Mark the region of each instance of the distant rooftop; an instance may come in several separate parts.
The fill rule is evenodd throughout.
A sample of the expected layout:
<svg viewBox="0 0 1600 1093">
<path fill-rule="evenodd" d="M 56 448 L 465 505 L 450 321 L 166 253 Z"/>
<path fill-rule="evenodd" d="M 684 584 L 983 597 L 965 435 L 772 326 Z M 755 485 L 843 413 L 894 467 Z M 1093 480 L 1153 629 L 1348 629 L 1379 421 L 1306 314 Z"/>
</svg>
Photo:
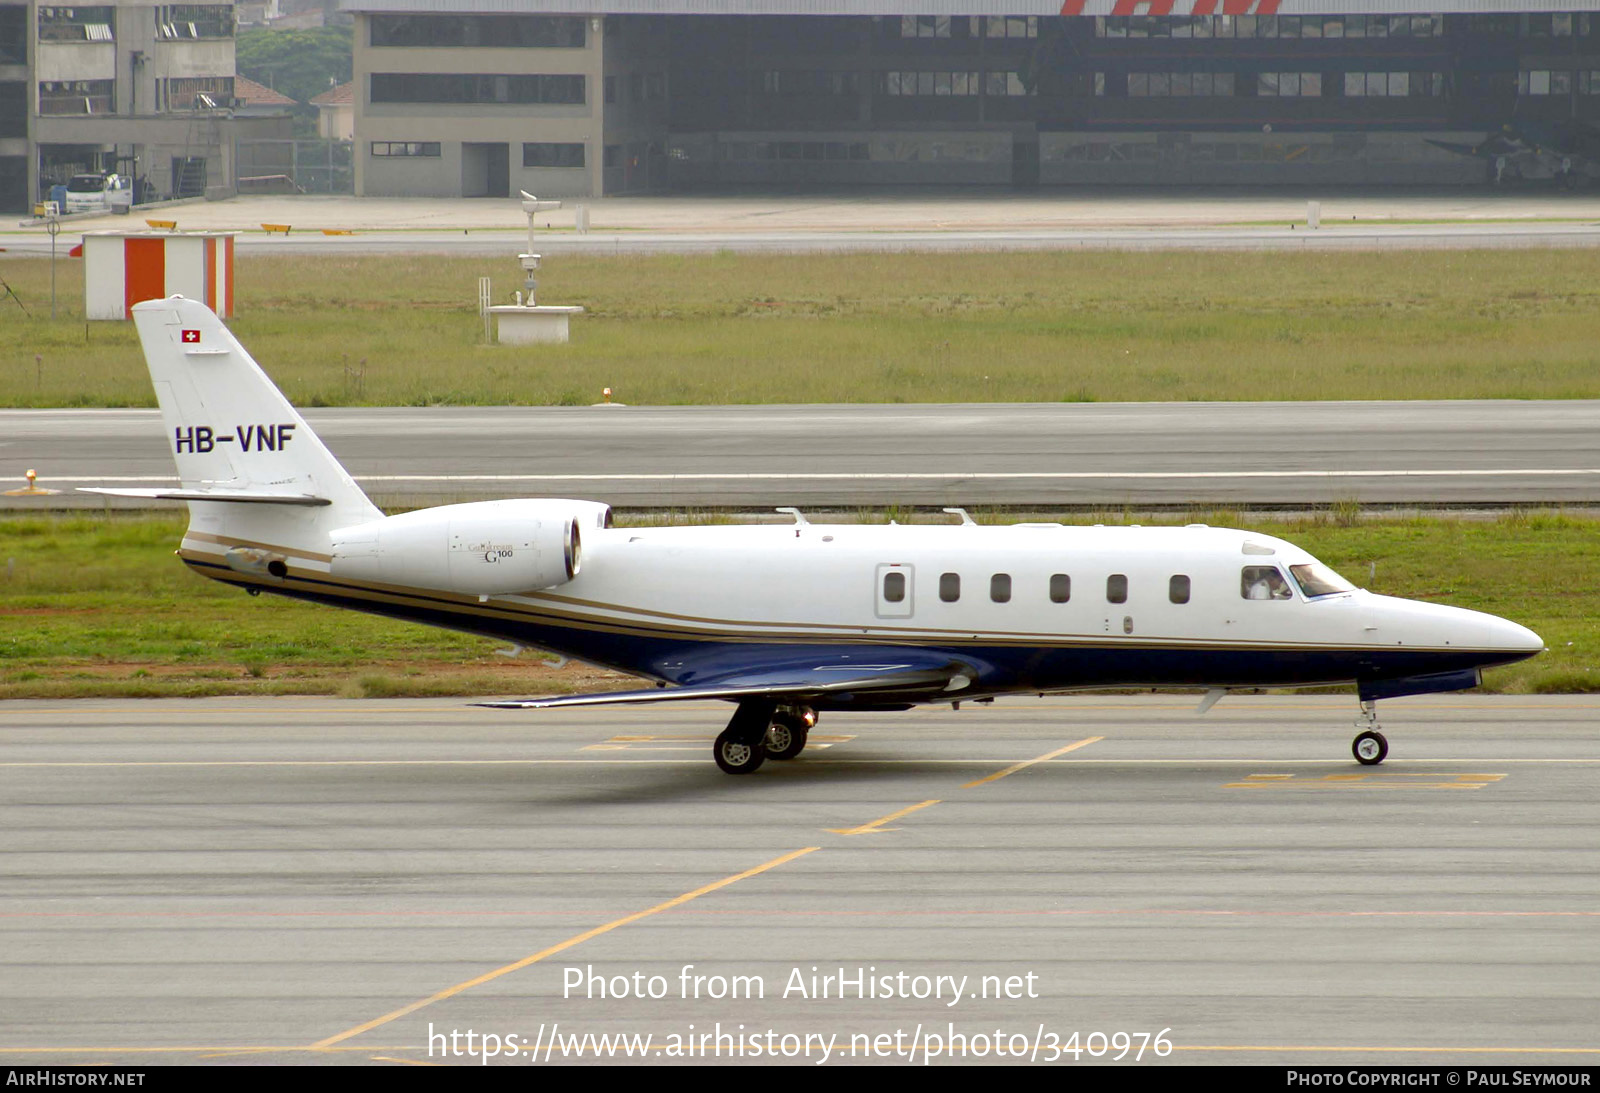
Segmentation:
<svg viewBox="0 0 1600 1093">
<path fill-rule="evenodd" d="M 294 106 L 298 104 L 295 100 L 259 83 L 241 75 L 234 75 L 234 97 L 252 106 Z"/>
<path fill-rule="evenodd" d="M 321 106 L 330 106 L 354 103 L 353 80 L 332 88 L 310 100 L 312 105 Z"/>
</svg>

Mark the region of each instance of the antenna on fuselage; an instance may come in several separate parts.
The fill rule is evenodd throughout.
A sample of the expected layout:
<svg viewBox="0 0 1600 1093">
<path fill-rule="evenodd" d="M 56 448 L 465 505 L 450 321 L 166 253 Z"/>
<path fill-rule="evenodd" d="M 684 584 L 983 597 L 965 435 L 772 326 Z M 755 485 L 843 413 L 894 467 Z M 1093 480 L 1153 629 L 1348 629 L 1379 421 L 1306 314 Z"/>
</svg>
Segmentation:
<svg viewBox="0 0 1600 1093">
<path fill-rule="evenodd" d="M 809 526 L 809 521 L 799 509 L 794 507 L 779 507 L 774 510 L 780 513 L 790 514 L 794 519 L 797 526 Z"/>
<path fill-rule="evenodd" d="M 976 522 L 964 508 L 956 507 L 947 507 L 942 510 L 945 513 L 959 516 L 963 526 L 978 526 Z"/>
</svg>

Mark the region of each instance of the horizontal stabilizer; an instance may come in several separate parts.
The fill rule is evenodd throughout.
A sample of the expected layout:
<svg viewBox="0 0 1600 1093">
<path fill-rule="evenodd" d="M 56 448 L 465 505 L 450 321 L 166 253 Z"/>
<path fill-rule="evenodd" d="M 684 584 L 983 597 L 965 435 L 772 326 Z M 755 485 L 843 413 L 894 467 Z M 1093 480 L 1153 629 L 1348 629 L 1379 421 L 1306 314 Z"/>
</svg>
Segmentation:
<svg viewBox="0 0 1600 1093">
<path fill-rule="evenodd" d="M 325 506 L 331 504 L 331 499 L 303 494 L 274 494 L 261 491 L 241 490 L 201 490 L 146 488 L 110 488 L 78 487 L 78 491 L 118 497 L 188 501 L 202 501 L 310 506 Z"/>
<path fill-rule="evenodd" d="M 794 702 L 848 694 L 915 699 L 936 697 L 946 692 L 958 692 L 969 686 L 974 674 L 969 666 L 954 661 L 933 667 L 904 663 L 841 666 L 837 664 L 821 664 L 801 669 L 786 667 L 765 672 L 757 669 L 702 683 L 646 690 L 599 693 L 477 703 L 483 707 L 503 709 L 530 709 L 575 706 L 718 699 L 765 698 Z"/>
</svg>

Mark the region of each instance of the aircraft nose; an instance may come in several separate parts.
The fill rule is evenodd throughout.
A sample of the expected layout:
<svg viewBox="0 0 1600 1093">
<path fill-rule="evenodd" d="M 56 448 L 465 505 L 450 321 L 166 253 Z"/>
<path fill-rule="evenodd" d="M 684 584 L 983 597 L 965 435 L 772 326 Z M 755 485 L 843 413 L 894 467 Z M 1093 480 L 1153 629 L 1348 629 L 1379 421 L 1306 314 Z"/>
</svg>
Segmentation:
<svg viewBox="0 0 1600 1093">
<path fill-rule="evenodd" d="M 1409 639 L 1424 644 L 1434 642 L 1446 646 L 1477 650 L 1488 657 L 1485 663 L 1507 663 L 1528 658 L 1545 650 L 1545 643 L 1537 633 L 1517 623 L 1488 613 L 1464 608 L 1404 601 L 1397 611 L 1398 619 L 1410 624 Z"/>
<path fill-rule="evenodd" d="M 1491 638 L 1496 648 L 1526 656 L 1530 656 L 1544 651 L 1546 647 L 1540 635 L 1528 628 L 1502 618 L 1494 617 L 1491 628 Z"/>
</svg>

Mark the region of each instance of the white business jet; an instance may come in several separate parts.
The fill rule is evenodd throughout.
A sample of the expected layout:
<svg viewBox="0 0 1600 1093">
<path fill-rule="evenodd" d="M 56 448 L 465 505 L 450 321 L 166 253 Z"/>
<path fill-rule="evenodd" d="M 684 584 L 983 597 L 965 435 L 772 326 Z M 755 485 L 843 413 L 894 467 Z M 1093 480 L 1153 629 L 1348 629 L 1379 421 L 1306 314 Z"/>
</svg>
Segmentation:
<svg viewBox="0 0 1600 1093">
<path fill-rule="evenodd" d="M 1389 750 L 1374 714 L 1377 699 L 1474 687 L 1483 668 L 1533 657 L 1544 645 L 1530 629 L 1485 613 L 1371 594 L 1356 588 L 1300 548 L 1274 537 L 1214 527 L 979 526 L 966 517 L 948 526 L 818 525 L 791 508 L 793 524 L 617 529 L 605 503 L 562 499 L 518 499 L 450 505 L 384 517 L 215 315 L 202 304 L 176 297 L 132 309 L 182 483 L 177 489 L 96 489 L 112 495 L 182 499 L 192 514 L 178 554 L 197 573 L 245 588 L 481 634 L 615 668 L 654 681 L 653 689 L 486 703 L 516 709 L 720 698 L 737 706 L 713 748 L 717 765 L 735 775 L 799 755 L 820 710 L 899 710 L 922 704 L 1105 687 L 1206 688 L 1201 713 L 1230 689 L 1356 684 L 1363 718 L 1352 752 L 1361 764 L 1381 763 Z"/>
</svg>

